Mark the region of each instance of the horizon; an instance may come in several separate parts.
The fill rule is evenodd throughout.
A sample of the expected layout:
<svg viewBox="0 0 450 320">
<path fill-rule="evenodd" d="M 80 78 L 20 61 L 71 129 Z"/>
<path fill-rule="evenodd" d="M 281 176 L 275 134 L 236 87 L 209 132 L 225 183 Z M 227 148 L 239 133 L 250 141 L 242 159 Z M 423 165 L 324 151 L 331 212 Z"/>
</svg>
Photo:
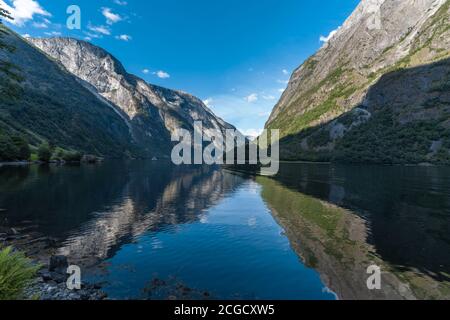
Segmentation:
<svg viewBox="0 0 450 320">
<path fill-rule="evenodd" d="M 104 0 L 96 3 L 81 0 L 76 3 L 81 9 L 81 30 L 69 30 L 66 26 L 68 1 L 55 3 L 48 0 L 0 0 L 0 4 L 10 10 L 16 19 L 12 22 L 4 21 L 8 26 L 23 36 L 38 37 L 71 37 L 89 42 L 106 50 L 119 60 L 128 72 L 137 76 L 152 84 L 189 93 L 201 99 L 215 114 L 241 131 L 244 135 L 253 137 L 259 135 L 286 86 L 292 72 L 321 47 L 328 36 L 342 24 L 358 4 L 360 0 L 330 0 L 325 7 L 320 3 L 311 3 L 304 1 L 286 0 L 281 6 L 274 0 L 259 1 L 256 7 L 252 1 L 243 3 L 236 0 L 225 3 L 198 1 L 194 3 L 178 3 L 174 0 L 168 1 L 149 1 L 144 3 L 137 1 Z M 149 42 L 148 28 L 156 28 L 151 34 Z"/>
</svg>

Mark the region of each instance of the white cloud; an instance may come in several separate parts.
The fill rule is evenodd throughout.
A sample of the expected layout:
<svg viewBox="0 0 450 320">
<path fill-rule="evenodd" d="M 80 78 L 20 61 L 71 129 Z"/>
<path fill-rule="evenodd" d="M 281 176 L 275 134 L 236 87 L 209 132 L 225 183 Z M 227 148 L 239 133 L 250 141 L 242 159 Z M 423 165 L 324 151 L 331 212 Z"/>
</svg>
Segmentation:
<svg viewBox="0 0 450 320">
<path fill-rule="evenodd" d="M 93 32 L 104 35 L 110 35 L 111 33 L 108 27 L 100 25 L 101 26 L 97 26 L 91 25 L 89 22 L 88 27 L 88 29 Z"/>
<path fill-rule="evenodd" d="M 89 41 L 96 38 L 102 38 L 102 35 L 97 33 L 88 32 L 84 32 L 85 36 L 86 34 L 85 40 Z"/>
<path fill-rule="evenodd" d="M 284 75 L 288 75 L 289 73 L 289 71 L 285 69 L 283 69 L 282 72 Z"/>
<path fill-rule="evenodd" d="M 27 21 L 32 20 L 35 15 L 38 15 L 50 17 L 52 15 L 44 9 L 37 1 L 33 0 L 13 0 L 12 5 L 8 5 L 4 0 L 0 0 L 0 6 L 6 10 L 10 12 L 10 13 L 15 20 L 9 21 L 13 24 L 17 26 L 22 27 Z"/>
<path fill-rule="evenodd" d="M 107 19 L 107 24 L 111 25 L 120 21 L 124 19 L 118 14 L 112 12 L 112 9 L 104 7 L 103 9 L 102 7 L 102 12 L 103 16 Z"/>
<path fill-rule="evenodd" d="M 265 100 L 275 100 L 276 98 L 275 96 L 271 95 L 264 95 L 261 97 Z"/>
<path fill-rule="evenodd" d="M 149 74 L 150 72 L 150 70 L 146 68 L 141 71 L 145 74 Z"/>
<path fill-rule="evenodd" d="M 278 89 L 278 92 L 282 93 L 287 89 L 283 88 L 279 88 L 281 89 Z"/>
<path fill-rule="evenodd" d="M 159 71 L 153 73 L 153 74 L 162 79 L 165 79 L 170 78 L 170 74 L 169 74 L 166 72 L 161 70 Z"/>
<path fill-rule="evenodd" d="M 31 38 L 30 34 L 23 34 L 22 37 L 25 38 Z"/>
<path fill-rule="evenodd" d="M 44 29 L 48 28 L 48 25 L 44 22 L 35 22 L 31 25 L 34 27 L 40 29 Z"/>
<path fill-rule="evenodd" d="M 328 42 L 334 37 L 341 27 L 338 27 L 338 28 L 330 32 L 328 36 L 326 36 L 326 37 L 322 35 L 321 37 L 320 35 L 320 41 L 326 43 Z"/>
<path fill-rule="evenodd" d="M 256 138 L 260 136 L 264 130 L 265 129 L 243 129 L 245 130 L 240 130 L 245 136 L 253 138 Z"/>
<path fill-rule="evenodd" d="M 128 3 L 125 1 L 118 0 L 114 0 L 114 3 L 121 6 L 126 6 Z"/>
<path fill-rule="evenodd" d="M 257 101 L 258 99 L 258 95 L 256 93 L 252 93 L 254 94 L 251 94 L 243 99 L 249 103 L 252 103 Z"/>
<path fill-rule="evenodd" d="M 122 35 L 116 36 L 116 39 L 128 42 L 129 41 L 133 38 L 129 35 L 123 34 Z"/>
<path fill-rule="evenodd" d="M 212 98 L 208 98 L 204 100 L 203 99 L 203 103 L 208 107 L 211 107 L 211 103 L 212 104 L 214 100 Z"/>
<path fill-rule="evenodd" d="M 51 32 L 45 32 L 44 34 L 48 36 L 61 36 L 61 32 L 53 31 Z"/>
<path fill-rule="evenodd" d="M 286 84 L 286 86 L 289 82 L 289 80 L 277 80 L 278 83 L 282 84 Z"/>
</svg>

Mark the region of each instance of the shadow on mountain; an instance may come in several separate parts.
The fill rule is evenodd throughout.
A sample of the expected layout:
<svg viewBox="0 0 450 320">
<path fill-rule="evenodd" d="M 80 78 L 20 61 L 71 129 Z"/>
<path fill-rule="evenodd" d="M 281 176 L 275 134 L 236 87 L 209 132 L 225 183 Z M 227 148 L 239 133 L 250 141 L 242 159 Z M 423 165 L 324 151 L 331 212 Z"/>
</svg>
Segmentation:
<svg viewBox="0 0 450 320">
<path fill-rule="evenodd" d="M 431 64 L 389 72 L 381 77 L 369 90 L 362 104 L 335 119 L 284 138 L 280 141 L 281 159 L 288 160 L 327 161 L 351 163 L 394 163 L 399 164 L 428 162 L 450 164 L 450 158 L 450 59 L 445 59 Z"/>
</svg>

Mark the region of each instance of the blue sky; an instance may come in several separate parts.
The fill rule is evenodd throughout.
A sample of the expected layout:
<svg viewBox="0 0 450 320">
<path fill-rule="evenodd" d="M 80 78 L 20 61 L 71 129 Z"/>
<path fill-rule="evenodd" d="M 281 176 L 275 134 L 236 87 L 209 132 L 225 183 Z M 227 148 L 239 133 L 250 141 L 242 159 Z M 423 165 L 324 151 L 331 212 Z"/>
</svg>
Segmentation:
<svg viewBox="0 0 450 320">
<path fill-rule="evenodd" d="M 358 4 L 360 0 L 329 0 L 325 1 L 293 0 L 144 0 L 0 0 L 0 5 L 9 7 L 16 17 L 13 27 L 19 34 L 45 37 L 59 35 L 85 39 L 108 50 L 121 61 L 129 72 L 137 75 L 151 83 L 188 92 L 204 100 L 215 113 L 248 134 L 254 134 L 262 128 L 283 90 L 292 71 L 324 44 L 319 40 L 341 25 Z M 70 30 L 66 27 L 67 7 L 74 4 L 81 8 L 81 30 Z"/>
</svg>

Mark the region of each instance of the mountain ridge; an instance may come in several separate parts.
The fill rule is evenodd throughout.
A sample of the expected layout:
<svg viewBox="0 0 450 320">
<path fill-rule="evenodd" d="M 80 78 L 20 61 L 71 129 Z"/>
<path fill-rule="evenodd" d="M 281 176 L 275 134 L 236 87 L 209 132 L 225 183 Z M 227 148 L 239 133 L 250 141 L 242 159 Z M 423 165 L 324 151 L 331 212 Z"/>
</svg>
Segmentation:
<svg viewBox="0 0 450 320">
<path fill-rule="evenodd" d="M 202 120 L 205 136 L 212 136 L 211 130 L 219 130 L 224 133 L 226 129 L 237 129 L 215 115 L 200 99 L 188 93 L 170 89 L 148 83 L 138 76 L 128 73 L 120 61 L 107 51 L 88 42 L 73 38 L 56 37 L 52 38 L 29 38 L 28 40 L 51 57 L 63 65 L 68 71 L 92 85 L 101 96 L 116 106 L 127 115 L 134 130 L 142 136 L 154 136 L 155 132 L 148 130 L 157 127 L 159 132 L 167 130 L 164 134 L 170 137 L 179 127 L 192 131 L 194 121 Z"/>
<path fill-rule="evenodd" d="M 0 136 L 24 136 L 33 147 L 45 142 L 49 142 L 62 148 L 115 158 L 141 154 L 137 150 L 137 146 L 133 143 L 128 129 L 118 115 L 114 112 L 88 90 L 80 84 L 79 79 L 47 57 L 13 31 L 1 25 L 5 32 L 1 40 L 8 45 L 15 48 L 13 52 L 0 49 L 0 59 L 16 67 L 15 71 L 23 81 L 12 83 L 9 74 L 0 73 L 0 88 L 2 92 L 0 96 Z"/>
<path fill-rule="evenodd" d="M 413 0 L 396 1 L 392 0 L 363 0 L 351 15 L 322 48 L 293 72 L 287 88 L 274 109 L 266 125 L 267 129 L 281 129 L 282 135 L 281 148 L 282 160 L 316 160 L 331 161 L 337 159 L 355 161 L 337 155 L 341 150 L 336 150 L 340 143 L 346 140 L 346 133 L 371 120 L 370 106 L 366 98 L 371 87 L 378 84 L 384 75 L 406 69 L 429 64 L 450 58 L 450 33 L 449 26 L 450 0 L 426 0 L 418 2 Z M 394 114 L 395 126 L 403 120 Z M 407 160 L 394 157 L 393 162 L 404 162 Z M 340 121 L 342 117 L 346 118 L 347 126 Z M 337 135 L 336 124 L 342 127 Z M 441 108 L 442 113 L 446 112 L 446 108 Z M 431 147 L 434 141 L 429 141 Z M 414 95 L 419 93 L 409 92 Z"/>
<path fill-rule="evenodd" d="M 34 149 L 45 141 L 64 150 L 72 150 L 107 157 L 133 158 L 137 157 L 152 158 L 169 158 L 172 144 L 171 135 L 177 128 L 183 128 L 193 132 L 193 121 L 203 121 L 205 137 L 213 135 L 215 130 L 236 129 L 215 115 L 201 100 L 188 93 L 177 90 L 173 90 L 150 84 L 138 77 L 127 72 L 120 61 L 107 51 L 88 42 L 72 38 L 26 39 L 2 25 L 6 33 L 4 39 L 6 44 L 16 48 L 15 52 L 0 50 L 0 58 L 16 67 L 24 81 L 11 86 L 11 80 L 7 74 L 0 74 L 2 95 L 0 102 L 0 138 L 20 136 L 26 139 Z M 21 92 L 15 98 L 12 91 Z M 110 119 L 102 122 L 102 117 Z M 97 116 L 100 123 L 95 122 Z"/>
</svg>

